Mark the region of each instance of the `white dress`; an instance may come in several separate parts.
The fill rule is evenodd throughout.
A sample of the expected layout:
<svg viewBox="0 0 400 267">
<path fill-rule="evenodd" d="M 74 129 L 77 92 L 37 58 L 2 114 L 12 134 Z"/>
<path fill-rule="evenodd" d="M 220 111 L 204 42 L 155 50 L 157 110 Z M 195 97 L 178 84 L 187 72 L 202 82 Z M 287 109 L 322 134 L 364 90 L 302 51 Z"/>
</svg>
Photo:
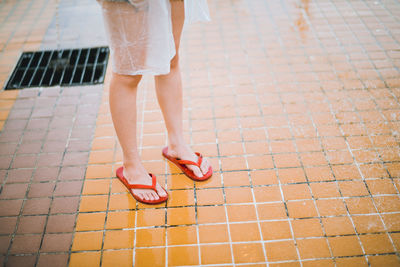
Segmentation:
<svg viewBox="0 0 400 267">
<path fill-rule="evenodd" d="M 170 70 L 170 62 L 176 53 L 172 29 L 171 12 L 170 0 L 129 0 L 130 3 L 118 1 L 114 2 L 98 0 L 102 8 L 103 15 L 107 38 L 109 43 L 113 70 L 116 73 L 128 75 L 141 75 L 146 74 L 157 75 L 168 74 Z M 207 0 L 184 0 L 185 10 L 185 25 L 199 21 L 210 21 Z"/>
</svg>

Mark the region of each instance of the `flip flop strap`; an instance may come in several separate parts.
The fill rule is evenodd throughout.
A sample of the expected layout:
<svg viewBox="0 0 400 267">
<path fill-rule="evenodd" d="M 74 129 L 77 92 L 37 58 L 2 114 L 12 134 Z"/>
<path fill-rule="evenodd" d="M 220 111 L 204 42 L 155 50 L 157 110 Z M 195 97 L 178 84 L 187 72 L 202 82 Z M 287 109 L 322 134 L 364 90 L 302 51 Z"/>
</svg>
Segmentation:
<svg viewBox="0 0 400 267">
<path fill-rule="evenodd" d="M 125 185 L 130 189 L 151 189 L 155 191 L 156 191 L 156 178 L 154 174 L 149 173 L 152 178 L 152 185 L 134 184 L 129 184 L 125 178 L 124 177 L 125 183 Z"/>
<path fill-rule="evenodd" d="M 203 158 L 201 154 L 198 152 L 196 152 L 196 154 L 198 157 L 198 161 L 197 163 L 189 160 L 177 160 L 179 164 L 183 164 L 185 165 L 189 164 L 190 165 L 194 165 L 200 168 L 202 162 L 202 158 Z"/>
</svg>

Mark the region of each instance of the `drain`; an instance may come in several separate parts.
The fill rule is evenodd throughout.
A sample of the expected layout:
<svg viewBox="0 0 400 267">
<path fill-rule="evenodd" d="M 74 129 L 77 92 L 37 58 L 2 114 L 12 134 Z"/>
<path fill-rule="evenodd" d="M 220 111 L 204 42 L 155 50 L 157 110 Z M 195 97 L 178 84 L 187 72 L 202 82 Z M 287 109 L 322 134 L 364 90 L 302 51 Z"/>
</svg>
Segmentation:
<svg viewBox="0 0 400 267">
<path fill-rule="evenodd" d="M 109 47 L 94 47 L 94 48 L 51 50 L 31 52 L 24 52 L 21 56 L 5 88 L 6 89 L 17 89 L 33 87 L 59 86 L 70 86 L 87 85 L 103 83 L 108 60 L 109 51 Z"/>
</svg>

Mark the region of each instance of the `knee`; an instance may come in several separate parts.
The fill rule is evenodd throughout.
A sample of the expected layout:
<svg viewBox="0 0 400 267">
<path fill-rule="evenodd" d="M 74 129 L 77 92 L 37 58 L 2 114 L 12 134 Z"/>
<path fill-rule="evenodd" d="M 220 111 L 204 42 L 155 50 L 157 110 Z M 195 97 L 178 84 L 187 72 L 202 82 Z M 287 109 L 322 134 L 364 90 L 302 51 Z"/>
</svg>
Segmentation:
<svg viewBox="0 0 400 267">
<path fill-rule="evenodd" d="M 142 75 L 123 75 L 115 73 L 113 73 L 112 76 L 112 83 L 117 85 L 120 86 L 128 87 L 133 89 L 137 87 L 140 81 L 141 81 Z"/>
</svg>

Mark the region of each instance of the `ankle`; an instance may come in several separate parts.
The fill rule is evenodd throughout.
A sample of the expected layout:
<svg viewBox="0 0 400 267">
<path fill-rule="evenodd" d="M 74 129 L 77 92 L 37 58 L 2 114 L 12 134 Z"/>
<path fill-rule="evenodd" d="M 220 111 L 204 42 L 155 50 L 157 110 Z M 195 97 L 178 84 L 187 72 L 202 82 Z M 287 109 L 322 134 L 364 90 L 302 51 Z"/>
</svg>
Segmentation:
<svg viewBox="0 0 400 267">
<path fill-rule="evenodd" d="M 183 137 L 183 136 L 181 137 L 169 137 L 168 142 L 168 144 L 169 148 L 173 149 L 180 148 L 187 145 Z"/>
</svg>

